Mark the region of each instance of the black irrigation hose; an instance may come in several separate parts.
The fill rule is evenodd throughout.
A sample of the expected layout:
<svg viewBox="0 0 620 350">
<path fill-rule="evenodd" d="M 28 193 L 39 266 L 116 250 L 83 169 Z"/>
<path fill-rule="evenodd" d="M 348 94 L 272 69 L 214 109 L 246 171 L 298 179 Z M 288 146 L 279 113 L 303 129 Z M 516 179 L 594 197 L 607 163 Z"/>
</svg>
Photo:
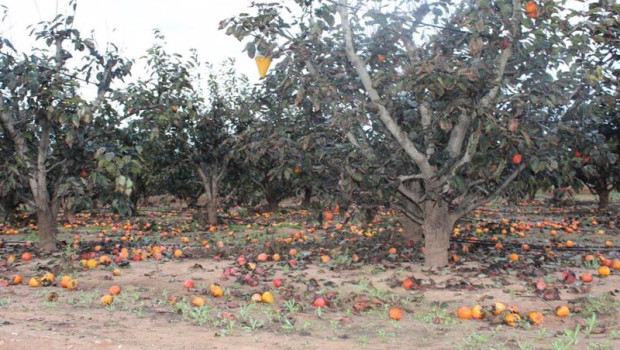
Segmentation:
<svg viewBox="0 0 620 350">
<path fill-rule="evenodd" d="M 620 248 L 616 247 L 596 246 L 589 246 L 567 247 L 558 248 L 551 245 L 544 245 L 525 243 L 529 245 L 531 250 L 545 250 L 572 251 L 582 251 L 586 252 L 595 251 L 606 251 L 604 252 L 616 251 L 620 252 Z M 457 243 L 467 243 L 472 245 L 493 246 L 498 242 L 490 241 L 482 241 L 480 240 L 472 241 L 468 239 L 455 238 L 451 238 L 450 241 Z M 501 242 L 505 247 L 507 246 L 520 248 L 524 243 Z"/>
</svg>

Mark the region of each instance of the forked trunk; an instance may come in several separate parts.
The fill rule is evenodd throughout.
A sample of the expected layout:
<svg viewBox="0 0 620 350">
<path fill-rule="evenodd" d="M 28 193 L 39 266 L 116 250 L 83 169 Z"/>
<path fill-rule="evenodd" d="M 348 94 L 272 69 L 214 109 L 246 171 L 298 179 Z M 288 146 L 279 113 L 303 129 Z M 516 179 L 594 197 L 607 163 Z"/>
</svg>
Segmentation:
<svg viewBox="0 0 620 350">
<path fill-rule="evenodd" d="M 454 220 L 450 217 L 447 203 L 442 201 L 438 202 L 427 201 L 425 211 L 424 223 L 422 228 L 425 238 L 425 266 L 434 267 L 444 266 L 448 264 L 448 251 L 450 244 L 450 237 L 454 224 Z"/>
<path fill-rule="evenodd" d="M 213 166 L 210 168 L 206 166 L 204 167 L 198 164 L 197 169 L 204 187 L 205 194 L 207 201 L 207 213 L 206 217 L 208 225 L 218 225 L 218 220 L 217 211 L 219 204 L 219 182 L 223 175 L 223 171 L 218 172 L 217 167 Z M 203 216 L 200 220 L 204 220 Z M 204 169 L 209 169 L 208 171 Z"/>
</svg>

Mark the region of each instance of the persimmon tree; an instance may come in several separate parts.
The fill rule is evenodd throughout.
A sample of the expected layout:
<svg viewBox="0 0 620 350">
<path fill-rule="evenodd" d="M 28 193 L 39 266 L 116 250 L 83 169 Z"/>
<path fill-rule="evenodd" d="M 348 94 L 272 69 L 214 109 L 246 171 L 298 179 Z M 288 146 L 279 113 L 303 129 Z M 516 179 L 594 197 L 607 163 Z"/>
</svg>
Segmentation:
<svg viewBox="0 0 620 350">
<path fill-rule="evenodd" d="M 0 60 L 0 132 L 3 136 L 3 145 L 9 145 L 1 150 L 3 161 L 9 163 L 9 169 L 30 192 L 24 199 L 34 210 L 36 214 L 40 247 L 47 252 L 55 252 L 57 231 L 56 220 L 63 197 L 67 194 L 69 178 L 79 178 L 79 154 L 84 154 L 95 141 L 107 139 L 104 132 L 114 129 L 119 116 L 114 114 L 110 102 L 113 82 L 128 75 L 131 64 L 119 56 L 112 47 L 106 52 L 100 52 L 92 39 L 83 37 L 73 26 L 73 16 L 59 16 L 51 21 L 41 23 L 30 32 L 44 46 L 31 53 L 19 53 L 7 39 L 2 40 Z M 87 84 L 95 84 L 96 92 L 94 99 L 84 98 L 82 87 Z M 96 120 L 101 125 L 102 129 L 92 127 Z M 72 2 L 73 10 L 77 6 Z"/>
<path fill-rule="evenodd" d="M 572 41 L 569 49 L 573 59 L 570 63 L 570 69 L 562 76 L 576 87 L 567 107 L 554 110 L 559 122 L 549 132 L 560 152 L 558 155 L 563 171 L 556 176 L 556 182 L 578 188 L 582 184 L 588 187 L 590 191 L 598 196 L 599 209 L 607 209 L 611 191 L 620 188 L 620 94 L 619 90 L 620 72 L 617 61 L 620 56 L 620 5 L 612 2 L 595 2 L 588 4 L 588 11 L 580 17 L 571 34 Z"/>
<path fill-rule="evenodd" d="M 372 1 L 358 2 L 342 0 L 325 2 L 299 1 L 286 3 L 297 8 L 286 15 L 288 8 L 281 4 L 256 5 L 256 15 L 245 14 L 223 21 L 221 25 L 228 33 L 240 40 L 250 39 L 246 47 L 249 53 L 259 52 L 280 61 L 275 68 L 295 64 L 302 83 L 296 92 L 297 98 L 313 100 L 319 109 L 327 99 L 330 107 L 322 110 L 366 159 L 368 164 L 381 169 L 384 185 L 377 188 L 393 195 L 389 201 L 400 208 L 423 232 L 425 239 L 425 264 L 431 266 L 446 265 L 451 230 L 459 218 L 503 193 L 527 166 L 535 172 L 555 167 L 549 154 L 532 152 L 538 141 L 523 124 L 546 118 L 549 114 L 538 114 L 536 108 L 544 104 L 559 105 L 566 91 L 563 87 L 548 91 L 537 90 L 534 85 L 542 82 L 553 83 L 546 72 L 560 65 L 559 56 L 567 38 L 546 28 L 569 25 L 558 15 L 563 6 L 554 2 L 539 4 L 537 12 L 527 14 L 521 1 L 500 1 L 448 3 Z M 389 166 L 381 166 L 381 161 L 393 158 Z"/>
<path fill-rule="evenodd" d="M 203 222 L 216 225 L 221 185 L 229 170 L 230 152 L 238 139 L 237 135 L 245 130 L 251 122 L 250 98 L 247 79 L 234 70 L 234 62 L 228 61 L 219 70 L 207 63 L 205 71 L 194 50 L 187 59 L 178 54 L 169 54 L 164 47 L 164 37 L 156 31 L 156 43 L 149 49 L 145 58 L 149 77 L 132 84 L 127 89 L 126 109 L 138 116 L 129 126 L 135 132 L 145 135 L 146 140 L 160 145 L 148 146 L 163 151 L 169 160 L 165 164 L 171 167 L 191 167 L 195 177 L 201 184 L 207 200 L 207 208 Z"/>
<path fill-rule="evenodd" d="M 246 192 L 258 192 L 267 204 L 265 210 L 276 211 L 281 200 L 296 195 L 303 195 L 302 206 L 308 208 L 312 206 L 320 210 L 334 202 L 334 197 L 342 169 L 337 166 L 347 150 L 340 135 L 332 130 L 327 119 L 322 114 L 312 110 L 311 104 L 307 103 L 294 104 L 293 83 L 281 84 L 279 80 L 270 75 L 263 84 L 254 89 L 254 123 L 242 136 L 242 140 L 234 150 L 235 167 L 239 169 L 236 183 L 245 183 Z M 287 74 L 284 72 L 277 72 L 273 74 Z M 310 201 L 314 196 L 315 202 Z"/>
</svg>

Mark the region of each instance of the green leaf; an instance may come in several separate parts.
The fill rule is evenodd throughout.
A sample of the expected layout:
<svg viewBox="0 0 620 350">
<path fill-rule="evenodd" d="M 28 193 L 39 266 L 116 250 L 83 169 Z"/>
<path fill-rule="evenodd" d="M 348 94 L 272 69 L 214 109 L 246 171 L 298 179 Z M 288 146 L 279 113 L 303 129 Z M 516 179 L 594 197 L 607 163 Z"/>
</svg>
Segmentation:
<svg viewBox="0 0 620 350">
<path fill-rule="evenodd" d="M 452 183 L 454 184 L 454 188 L 455 188 L 460 192 L 464 192 L 466 189 L 466 185 L 464 180 L 461 176 L 457 175 L 456 175 L 452 177 Z"/>
<path fill-rule="evenodd" d="M 555 159 L 549 159 L 548 164 L 549 169 L 552 170 L 557 170 L 559 168 L 558 163 Z"/>
<path fill-rule="evenodd" d="M 540 171 L 540 162 L 537 156 L 533 156 L 530 158 L 529 165 L 530 167 L 533 172 L 536 173 Z"/>
<path fill-rule="evenodd" d="M 249 58 L 254 58 L 256 51 L 256 45 L 253 43 L 255 42 L 248 42 L 244 50 L 247 51 Z"/>
</svg>

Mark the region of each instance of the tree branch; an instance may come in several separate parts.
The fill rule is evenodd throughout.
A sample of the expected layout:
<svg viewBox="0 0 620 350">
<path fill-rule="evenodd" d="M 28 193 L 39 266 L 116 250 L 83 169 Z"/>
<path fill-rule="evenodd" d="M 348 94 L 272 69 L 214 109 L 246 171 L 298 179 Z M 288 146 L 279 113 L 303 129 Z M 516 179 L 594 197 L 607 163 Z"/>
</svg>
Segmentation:
<svg viewBox="0 0 620 350">
<path fill-rule="evenodd" d="M 435 171 L 424 154 L 420 152 L 409 138 L 406 132 L 401 129 L 385 107 L 385 103 L 378 94 L 377 90 L 372 87 L 372 80 L 362 60 L 355 51 L 353 43 L 353 34 L 350 26 L 347 0 L 339 0 L 338 10 L 341 20 L 345 43 L 345 51 L 349 60 L 354 67 L 371 101 L 378 110 L 380 119 L 392 135 L 411 159 L 413 160 L 420 169 L 422 174 L 429 178 L 435 174 Z"/>
<path fill-rule="evenodd" d="M 469 117 L 465 111 L 462 111 L 458 118 L 458 121 L 455 127 L 452 129 L 447 147 L 448 153 L 451 158 L 456 159 L 461 153 L 464 140 L 471 124 L 472 119 Z"/>
<path fill-rule="evenodd" d="M 399 181 L 404 182 L 406 182 L 412 180 L 422 180 L 426 179 L 423 175 L 419 174 L 413 174 L 411 175 L 404 175 L 398 176 Z"/>
<path fill-rule="evenodd" d="M 395 208 L 399 210 L 406 216 L 413 221 L 420 225 L 423 225 L 424 223 L 423 219 L 420 218 L 416 216 L 412 213 L 401 206 L 397 204 L 392 204 Z"/>
<path fill-rule="evenodd" d="M 424 137 L 426 145 L 426 157 L 429 158 L 434 154 L 435 150 L 435 145 L 432 138 L 432 112 L 429 104 L 425 101 L 420 104 L 420 109 L 422 129 L 424 133 Z"/>
<path fill-rule="evenodd" d="M 456 220 L 457 220 L 464 215 L 485 204 L 489 202 L 494 199 L 502 193 L 510 183 L 515 180 L 518 175 L 525 169 L 527 163 L 522 163 L 511 175 L 507 177 L 501 185 L 491 194 L 483 198 L 474 201 L 467 206 L 456 210 L 453 215 Z"/>
</svg>

